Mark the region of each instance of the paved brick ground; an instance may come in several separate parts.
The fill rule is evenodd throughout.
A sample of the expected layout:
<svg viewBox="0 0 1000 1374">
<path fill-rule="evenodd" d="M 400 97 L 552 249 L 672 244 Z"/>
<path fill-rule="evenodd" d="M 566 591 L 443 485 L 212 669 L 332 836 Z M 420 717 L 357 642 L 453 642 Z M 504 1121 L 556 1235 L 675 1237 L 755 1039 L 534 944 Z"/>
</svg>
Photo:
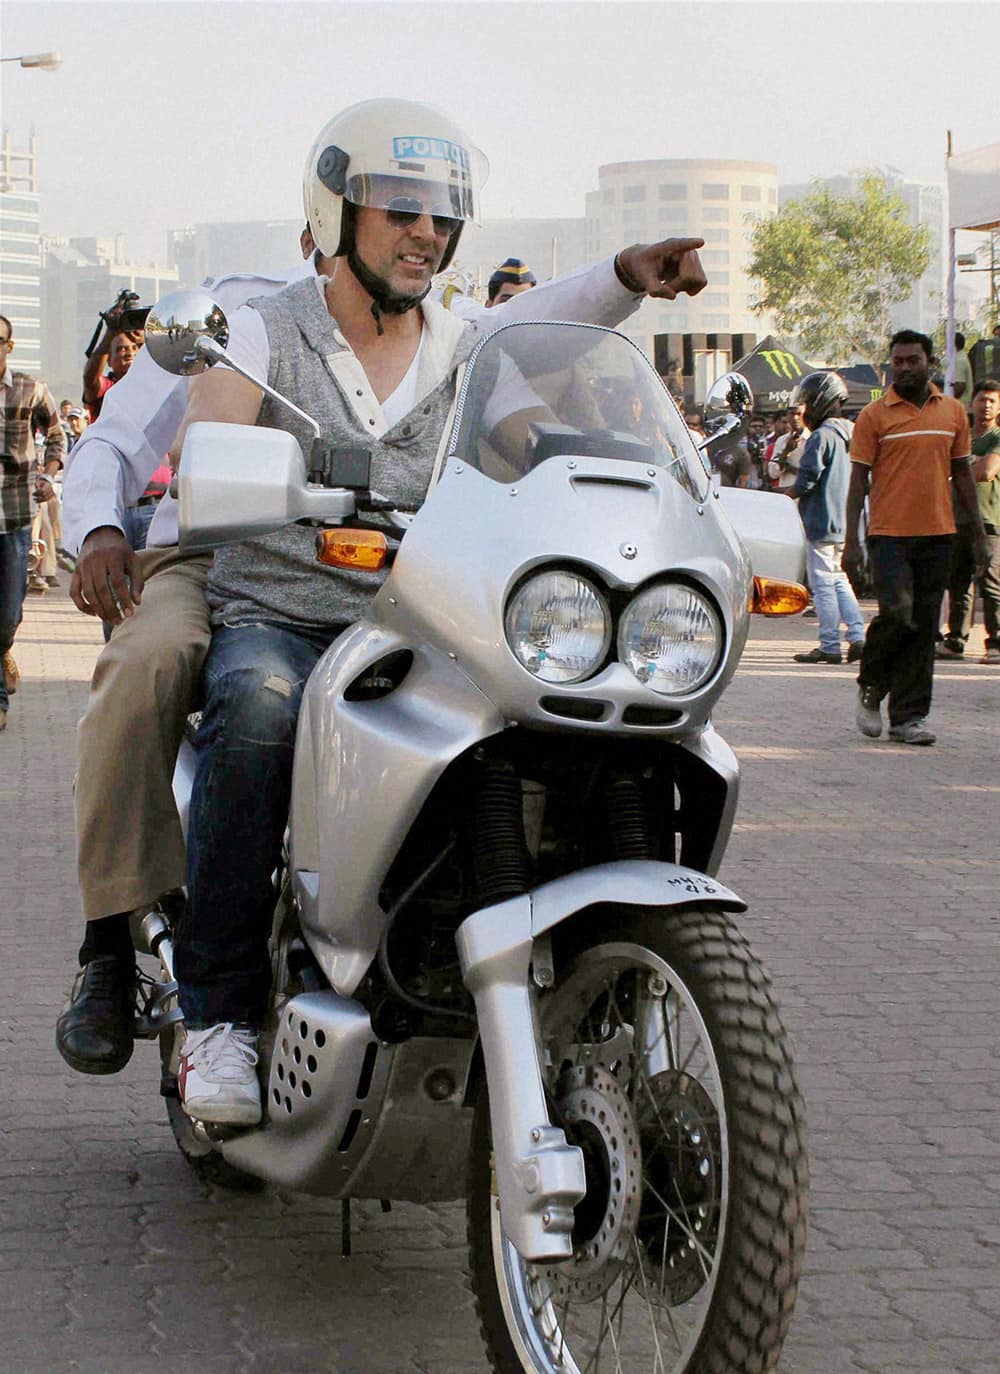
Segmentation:
<svg viewBox="0 0 1000 1374">
<path fill-rule="evenodd" d="M 797 667 L 789 654 L 814 642 L 814 621 L 760 622 L 717 721 L 744 763 L 743 806 L 723 876 L 751 902 L 750 930 L 776 981 L 798 1054 L 811 1125 L 815 1207 L 807 1274 L 781 1370 L 786 1374 L 992 1374 L 1000 1368 L 1000 1080 L 995 1055 L 1000 994 L 1000 912 L 996 903 L 997 720 L 1000 674 L 970 661 L 938 672 L 933 720 L 941 739 L 933 750 L 864 741 L 852 728 L 853 676 L 849 669 Z M 0 749 L 0 1212 L 0 1370 L 7 1374 L 384 1374 L 479 1374 L 483 1362 L 465 1278 L 461 1209 L 355 1205 L 355 1255 L 339 1258 L 339 1204 L 267 1193 L 249 1198 L 202 1189 L 175 1151 L 155 1089 L 152 1047 L 140 1046 L 126 1073 L 113 1079 L 86 1079 L 70 1072 L 54 1052 L 51 1029 L 71 978 L 80 925 L 74 884 L 71 800 L 73 733 L 100 636 L 59 591 L 29 601 L 17 652 L 25 677 Z"/>
</svg>

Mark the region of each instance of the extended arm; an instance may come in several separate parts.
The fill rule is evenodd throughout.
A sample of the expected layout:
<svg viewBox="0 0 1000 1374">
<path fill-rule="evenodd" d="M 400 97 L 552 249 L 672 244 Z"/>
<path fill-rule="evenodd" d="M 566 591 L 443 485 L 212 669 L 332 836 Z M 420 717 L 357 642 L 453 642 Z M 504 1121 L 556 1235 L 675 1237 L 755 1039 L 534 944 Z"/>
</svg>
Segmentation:
<svg viewBox="0 0 1000 1374">
<path fill-rule="evenodd" d="M 635 290 L 625 285 L 615 270 L 615 257 L 568 272 L 516 296 L 494 311 L 465 296 L 455 299 L 450 307 L 452 313 L 493 329 L 507 323 L 541 320 L 554 320 L 614 327 L 637 311 L 647 293 L 672 298 L 681 292 L 694 295 L 707 284 L 697 251 L 702 245 L 703 239 L 669 239 L 653 245 L 631 245 L 616 256 L 620 268 Z"/>
<path fill-rule="evenodd" d="M 105 329 L 99 341 L 86 361 L 83 376 L 83 401 L 88 408 L 92 408 L 101 398 L 100 381 L 107 368 L 111 342 L 118 330 L 109 325 Z"/>
</svg>

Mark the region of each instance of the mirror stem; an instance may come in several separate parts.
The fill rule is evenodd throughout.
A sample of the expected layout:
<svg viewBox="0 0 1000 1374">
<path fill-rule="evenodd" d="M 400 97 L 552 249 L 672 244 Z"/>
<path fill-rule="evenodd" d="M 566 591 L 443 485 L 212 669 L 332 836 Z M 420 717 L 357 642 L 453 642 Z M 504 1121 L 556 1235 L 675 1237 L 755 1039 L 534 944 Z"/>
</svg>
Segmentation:
<svg viewBox="0 0 1000 1374">
<path fill-rule="evenodd" d="M 265 383 L 256 378 L 228 357 L 225 350 L 213 338 L 201 337 L 195 345 L 196 351 L 212 363 L 221 363 L 238 373 L 274 400 L 286 407 L 309 426 L 315 438 L 321 438 L 321 428 L 314 419 Z"/>
<path fill-rule="evenodd" d="M 706 435 L 696 446 L 699 450 L 703 450 L 714 441 L 731 434 L 740 428 L 741 424 L 740 417 L 732 415 L 722 417 L 710 434 Z"/>
</svg>

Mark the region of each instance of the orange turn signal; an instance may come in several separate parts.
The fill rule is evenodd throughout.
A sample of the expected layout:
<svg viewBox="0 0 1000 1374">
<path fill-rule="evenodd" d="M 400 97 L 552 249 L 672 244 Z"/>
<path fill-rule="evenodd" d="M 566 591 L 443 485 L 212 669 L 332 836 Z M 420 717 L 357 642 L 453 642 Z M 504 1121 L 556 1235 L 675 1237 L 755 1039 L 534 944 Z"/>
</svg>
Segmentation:
<svg viewBox="0 0 1000 1374">
<path fill-rule="evenodd" d="M 379 531 L 348 529 L 325 529 L 316 538 L 316 556 L 318 561 L 328 566 L 370 571 L 381 569 L 386 562 L 388 545 L 385 535 Z"/>
<path fill-rule="evenodd" d="M 750 601 L 750 612 L 769 616 L 790 615 L 803 611 L 808 603 L 809 593 L 807 588 L 797 583 L 756 576 L 753 579 L 753 589 Z"/>
</svg>

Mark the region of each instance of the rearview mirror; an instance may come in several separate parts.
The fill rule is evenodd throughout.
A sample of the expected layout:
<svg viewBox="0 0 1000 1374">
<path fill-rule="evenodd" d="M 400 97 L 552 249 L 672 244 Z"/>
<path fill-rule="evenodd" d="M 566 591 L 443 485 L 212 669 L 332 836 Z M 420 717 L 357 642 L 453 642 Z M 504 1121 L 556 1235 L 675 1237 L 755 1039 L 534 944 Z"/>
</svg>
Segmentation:
<svg viewBox="0 0 1000 1374">
<path fill-rule="evenodd" d="M 146 346 L 153 359 L 163 370 L 178 376 L 188 376 L 201 372 L 207 364 L 206 355 L 198 350 L 199 340 L 210 339 L 224 349 L 228 341 L 228 323 L 222 308 L 204 291 L 177 291 L 165 296 L 153 306 L 147 317 L 144 332 Z"/>
<path fill-rule="evenodd" d="M 703 409 L 706 425 L 711 421 L 732 415 L 741 420 L 750 416 L 753 410 L 754 400 L 753 392 L 747 380 L 741 373 L 729 372 L 716 379 L 707 393 Z"/>
</svg>

